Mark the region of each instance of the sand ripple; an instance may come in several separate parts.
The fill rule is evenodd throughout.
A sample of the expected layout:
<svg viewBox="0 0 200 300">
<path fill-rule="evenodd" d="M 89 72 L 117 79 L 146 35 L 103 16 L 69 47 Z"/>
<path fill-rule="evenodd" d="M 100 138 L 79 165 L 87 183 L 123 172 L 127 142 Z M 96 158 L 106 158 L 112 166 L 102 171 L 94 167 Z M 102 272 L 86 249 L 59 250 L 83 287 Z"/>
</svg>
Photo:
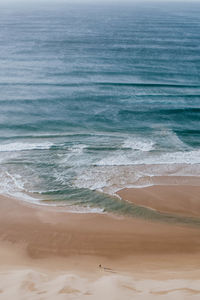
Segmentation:
<svg viewBox="0 0 200 300">
<path fill-rule="evenodd" d="M 97 300 L 104 299 L 118 300 L 125 299 L 171 299 L 199 299 L 200 291 L 200 280 L 173 279 L 160 281 L 156 280 L 137 280 L 131 277 L 113 274 L 102 274 L 102 276 L 97 279 L 90 279 L 86 277 L 81 277 L 73 274 L 63 273 L 58 274 L 48 273 L 43 273 L 30 269 L 25 269 L 21 270 L 9 270 L 5 272 L 0 272 L 0 299 L 18 299 L 22 300 L 29 299 L 46 299 L 50 300 L 57 299 L 93 299 Z"/>
</svg>

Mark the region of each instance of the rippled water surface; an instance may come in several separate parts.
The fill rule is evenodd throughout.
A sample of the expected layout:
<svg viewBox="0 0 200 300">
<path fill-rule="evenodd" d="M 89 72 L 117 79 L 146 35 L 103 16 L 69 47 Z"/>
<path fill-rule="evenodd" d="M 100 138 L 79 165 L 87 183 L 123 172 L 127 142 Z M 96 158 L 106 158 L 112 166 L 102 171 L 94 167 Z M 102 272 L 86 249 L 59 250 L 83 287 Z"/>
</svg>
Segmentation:
<svg viewBox="0 0 200 300">
<path fill-rule="evenodd" d="M 50 204 L 49 200 L 69 207 L 74 210 L 91 211 L 108 211 L 129 212 L 136 209 L 110 196 L 117 190 L 126 186 L 147 186 L 152 184 L 151 176 L 172 175 L 200 176 L 200 3 L 143 4 L 105 5 L 53 3 L 47 5 L 48 4 L 12 5 L 1 4 L 0 15 L 0 192 L 13 195 L 32 201 L 44 200 L 41 203 Z M 98 192 L 103 190 L 106 194 Z"/>
</svg>

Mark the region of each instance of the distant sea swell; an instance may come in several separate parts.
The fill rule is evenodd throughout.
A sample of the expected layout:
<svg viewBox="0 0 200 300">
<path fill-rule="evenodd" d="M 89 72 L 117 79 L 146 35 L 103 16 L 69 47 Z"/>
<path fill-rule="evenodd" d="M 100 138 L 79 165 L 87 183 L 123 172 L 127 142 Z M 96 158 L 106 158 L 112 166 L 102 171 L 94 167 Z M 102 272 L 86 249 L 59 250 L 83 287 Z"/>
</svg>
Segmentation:
<svg viewBox="0 0 200 300">
<path fill-rule="evenodd" d="M 7 7 L 5 3 L 1 5 L 0 18 L 1 25 L 0 40 L 2 44 L 0 51 L 0 165 L 0 189 L 1 193 L 48 205 L 61 205 L 76 212 L 96 212 L 111 211 L 121 213 L 146 214 L 137 208 L 126 204 L 112 195 L 119 189 L 128 186 L 140 187 L 155 184 L 154 177 L 169 176 L 182 176 L 184 184 L 186 176 L 198 178 L 200 174 L 200 72 L 199 36 L 200 28 L 200 7 L 199 3 L 185 4 L 127 4 L 122 6 L 82 5 L 50 4 L 48 7 L 42 4 Z"/>
</svg>

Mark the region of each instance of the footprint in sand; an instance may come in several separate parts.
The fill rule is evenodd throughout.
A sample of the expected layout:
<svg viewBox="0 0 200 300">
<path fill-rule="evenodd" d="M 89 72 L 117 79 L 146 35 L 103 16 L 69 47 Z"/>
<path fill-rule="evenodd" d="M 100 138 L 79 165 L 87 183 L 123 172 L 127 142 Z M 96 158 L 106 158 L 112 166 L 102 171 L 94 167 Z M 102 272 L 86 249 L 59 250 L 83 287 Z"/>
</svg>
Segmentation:
<svg viewBox="0 0 200 300">
<path fill-rule="evenodd" d="M 21 288 L 24 289 L 25 289 L 32 292 L 36 292 L 37 290 L 36 286 L 35 288 L 35 283 L 31 281 L 23 281 L 21 285 Z"/>
<path fill-rule="evenodd" d="M 178 289 L 174 289 L 159 291 L 151 291 L 151 294 L 158 295 L 164 295 L 174 292 L 183 291 L 188 293 L 194 295 L 200 294 L 200 291 L 198 290 L 196 290 L 188 288 L 178 288 L 180 289 L 176 288 Z"/>
<path fill-rule="evenodd" d="M 88 295 L 89 296 L 94 295 L 89 291 L 88 291 L 84 293 L 84 295 Z"/>
<path fill-rule="evenodd" d="M 63 287 L 59 292 L 59 294 L 74 294 L 81 293 L 80 290 L 71 288 L 72 287 Z"/>
<path fill-rule="evenodd" d="M 141 293 L 141 291 L 136 289 L 136 288 L 125 285 L 120 285 L 124 288 L 130 290 L 136 293 Z"/>
<path fill-rule="evenodd" d="M 38 294 L 39 295 L 44 294 L 48 291 L 43 290 L 39 291 L 36 287 L 34 282 L 30 281 L 27 280 L 27 281 L 22 282 L 21 287 L 23 289 L 25 289 L 29 291 L 29 292 L 33 292 Z"/>
</svg>

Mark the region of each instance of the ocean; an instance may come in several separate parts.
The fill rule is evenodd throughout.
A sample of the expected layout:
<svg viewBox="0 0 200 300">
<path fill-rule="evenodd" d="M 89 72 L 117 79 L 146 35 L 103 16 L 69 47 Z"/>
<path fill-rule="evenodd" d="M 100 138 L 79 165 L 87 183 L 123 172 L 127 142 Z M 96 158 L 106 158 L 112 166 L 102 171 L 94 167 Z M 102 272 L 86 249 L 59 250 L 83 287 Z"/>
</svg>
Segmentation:
<svg viewBox="0 0 200 300">
<path fill-rule="evenodd" d="M 106 4 L 71 4 L 59 1 L 57 3 L 37 2 L 11 5 L 4 3 L 0 3 L 0 193 L 43 205 L 56 205 L 73 212 L 82 213 L 95 212 L 99 213 L 110 212 L 121 214 L 145 214 L 144 209 L 127 203 L 115 196 L 115 192 L 125 187 L 143 187 L 158 183 L 164 175 L 175 184 L 174 178 L 181 176 L 184 184 L 200 176 L 200 8 L 200 2 L 183 3 L 179 2 Z"/>
</svg>

